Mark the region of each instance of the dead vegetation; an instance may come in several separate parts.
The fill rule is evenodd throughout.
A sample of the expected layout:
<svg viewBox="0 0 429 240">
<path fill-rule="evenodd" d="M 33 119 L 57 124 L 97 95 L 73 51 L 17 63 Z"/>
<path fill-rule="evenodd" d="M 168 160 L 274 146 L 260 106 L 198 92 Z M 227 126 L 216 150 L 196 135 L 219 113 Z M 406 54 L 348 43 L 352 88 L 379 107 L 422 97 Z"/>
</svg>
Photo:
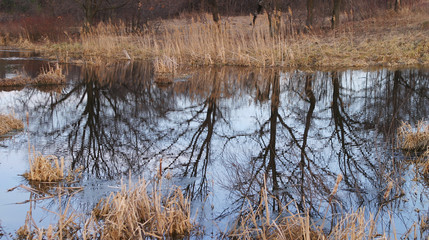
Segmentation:
<svg viewBox="0 0 429 240">
<path fill-rule="evenodd" d="M 73 192 L 67 202 L 66 207 L 61 207 L 62 197 L 65 191 L 61 187 L 57 188 L 58 192 L 57 196 L 59 209 L 58 212 L 50 212 L 55 214 L 58 220 L 57 224 L 51 225 L 46 229 L 38 227 L 32 216 L 31 209 L 27 214 L 25 225 L 20 228 L 16 233 L 17 239 L 137 239 L 181 239 L 190 235 L 194 227 L 190 215 L 190 201 L 184 197 L 179 187 L 173 187 L 169 189 L 162 189 L 162 184 L 158 181 L 153 182 L 150 190 L 147 188 L 152 184 L 142 179 L 134 184 L 130 182 L 128 187 L 122 183 L 120 192 L 112 193 L 107 197 L 100 200 L 89 218 L 79 214 L 71 208 L 70 199 L 77 191 Z M 33 196 L 38 195 L 35 189 L 27 188 L 23 188 L 30 191 Z M 29 202 L 40 200 L 40 199 L 30 199 Z"/>
<path fill-rule="evenodd" d="M 12 78 L 0 79 L 0 89 L 6 89 L 20 87 L 24 87 L 30 85 L 38 86 L 57 85 L 64 84 L 66 81 L 65 75 L 62 72 L 61 66 L 58 63 L 53 67 L 49 65 L 47 68 L 42 68 L 40 73 L 37 77 L 33 79 L 22 74 Z"/>
<path fill-rule="evenodd" d="M 57 182 L 65 179 L 64 166 L 64 158 L 57 159 L 59 158 L 52 155 L 44 156 L 40 153 L 36 153 L 33 148 L 33 153 L 31 157 L 29 155 L 29 161 L 30 171 L 23 174 L 26 179 L 30 181 L 47 182 Z"/>
<path fill-rule="evenodd" d="M 429 64 L 429 34 L 424 28 L 428 13 L 422 9 L 408 9 L 404 7 L 398 12 L 384 12 L 367 20 L 345 22 L 337 30 L 316 29 L 304 34 L 292 10 L 278 14 L 280 19 L 276 24 L 275 35 L 269 27 L 268 20 L 264 17 L 259 18 L 255 26 L 250 26 L 251 16 L 230 17 L 223 19 L 221 24 L 213 23 L 209 15 L 197 15 L 190 19 L 179 19 L 167 20 L 155 29 L 148 29 L 139 33 L 125 34 L 126 28 L 124 23 L 112 24 L 101 23 L 71 42 L 61 44 L 22 42 L 16 43 L 22 47 L 33 48 L 52 56 L 59 56 L 62 61 L 69 62 L 72 56 L 85 59 L 90 62 L 98 58 L 122 59 L 124 50 L 135 59 L 155 59 L 155 67 L 161 72 L 170 65 L 223 65 L 250 66 L 276 66 L 300 68 L 352 67 L 381 66 L 397 66 L 423 64 Z"/>
<path fill-rule="evenodd" d="M 281 211 L 276 218 L 272 218 L 273 214 L 270 211 L 269 203 L 270 199 L 265 186 L 261 191 L 261 200 L 259 205 L 254 209 L 249 202 L 249 207 L 241 212 L 239 218 L 229 232 L 228 237 L 234 239 L 265 239 L 269 240 L 274 239 L 282 240 L 295 239 L 305 240 L 326 239 L 388 239 L 384 234 L 379 234 L 376 229 L 377 219 L 372 214 L 366 215 L 364 208 L 358 208 L 357 210 L 334 216 L 331 223 L 335 223 L 328 233 L 324 227 L 324 223 L 328 220 L 325 214 L 325 218 L 317 222 L 311 219 L 308 211 L 293 213 L 288 209 L 293 207 L 293 202 L 281 206 Z M 330 196 L 334 196 L 342 179 L 340 174 Z"/>
<path fill-rule="evenodd" d="M 16 232 L 16 239 L 79 239 L 79 231 L 81 230 L 80 217 L 76 212 L 71 206 L 70 202 L 72 198 L 70 196 L 66 203 L 64 208 L 62 207 L 63 197 L 61 193 L 63 191 L 61 188 L 57 188 L 58 192 L 57 197 L 58 212 L 48 211 L 55 215 L 58 220 L 55 225 L 50 225 L 46 228 L 42 228 L 38 226 L 32 215 L 32 205 L 33 201 L 37 201 L 37 199 L 32 199 L 34 194 L 31 194 L 29 199 L 30 205 L 30 209 L 27 213 L 24 225 L 19 228 Z"/>
<path fill-rule="evenodd" d="M 172 58 L 169 57 L 164 55 L 163 57 L 157 57 L 153 60 L 155 75 L 155 82 L 159 85 L 167 85 L 172 83 L 174 77 L 177 70 L 178 66 L 177 60 L 174 57 Z"/>
<path fill-rule="evenodd" d="M 161 189 L 161 184 L 154 182 L 151 191 L 148 188 L 150 184 L 142 179 L 135 184 L 130 184 L 129 188 L 123 183 L 120 191 L 116 193 L 111 193 L 109 197 L 101 200 L 93 211 L 92 218 L 97 234 L 103 239 L 143 239 L 147 238 L 166 239 L 173 239 L 182 238 L 190 234 L 194 226 L 191 221 L 190 212 L 190 201 L 184 197 L 180 188 L 175 187 L 166 191 Z"/>
<path fill-rule="evenodd" d="M 60 67 L 58 63 L 57 63 L 54 68 L 49 65 L 47 69 L 43 68 L 42 73 L 37 76 L 32 83 L 32 84 L 39 85 L 57 85 L 65 83 L 66 79 L 62 72 L 62 68 Z"/>
<path fill-rule="evenodd" d="M 31 83 L 31 78 L 22 75 L 18 75 L 18 76 L 12 78 L 0 79 L 0 87 L 2 88 L 21 87 L 27 85 L 30 81 Z"/>
<path fill-rule="evenodd" d="M 6 115 L 0 114 L 0 136 L 5 134 L 13 130 L 20 130 L 24 128 L 23 122 L 19 119 L 16 118 L 14 114 L 10 114 Z"/>
<path fill-rule="evenodd" d="M 404 121 L 398 130 L 398 144 L 399 148 L 407 152 L 415 153 L 424 152 L 428 150 L 429 146 L 429 124 L 423 121 L 419 121 L 414 128 L 411 124 Z"/>
</svg>

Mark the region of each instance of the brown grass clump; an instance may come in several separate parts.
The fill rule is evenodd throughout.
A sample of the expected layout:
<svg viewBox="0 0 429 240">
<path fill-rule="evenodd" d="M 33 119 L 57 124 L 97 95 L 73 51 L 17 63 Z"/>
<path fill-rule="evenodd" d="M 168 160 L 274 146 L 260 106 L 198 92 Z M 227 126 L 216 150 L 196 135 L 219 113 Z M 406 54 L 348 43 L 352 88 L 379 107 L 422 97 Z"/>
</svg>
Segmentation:
<svg viewBox="0 0 429 240">
<path fill-rule="evenodd" d="M 63 210 L 62 203 L 62 196 L 61 194 L 62 190 L 58 188 L 59 192 L 57 196 L 58 198 L 58 212 L 48 211 L 56 215 L 58 219 L 57 224 L 50 224 L 47 229 L 38 227 L 35 221 L 32 216 L 32 204 L 30 204 L 30 209 L 27 213 L 25 224 L 19 228 L 16 232 L 16 239 L 79 239 L 79 230 L 81 229 L 81 225 L 79 220 L 79 216 L 72 208 L 70 202 L 72 198 L 69 198 L 66 205 Z M 31 203 L 36 200 L 31 198 L 34 196 L 31 193 L 29 202 Z"/>
<path fill-rule="evenodd" d="M 15 117 L 13 114 L 5 115 L 0 114 L 0 136 L 5 134 L 13 130 L 20 130 L 24 128 L 23 122 Z"/>
<path fill-rule="evenodd" d="M 308 211 L 301 213 L 292 213 L 289 209 L 291 203 L 281 206 L 282 211 L 274 220 L 271 216 L 269 205 L 269 198 L 265 185 L 261 192 L 261 201 L 257 208 L 253 209 L 251 205 L 245 210 L 241 212 L 239 218 L 228 234 L 228 237 L 234 239 L 251 239 L 282 240 L 297 239 L 304 240 L 327 239 L 372 239 L 378 237 L 382 237 L 379 239 L 387 239 L 384 235 L 378 234 L 376 230 L 376 219 L 370 214 L 366 217 L 364 208 L 360 208 L 354 211 L 337 216 L 332 219 L 332 223 L 337 223 L 332 226 L 328 234 L 324 228 L 324 224 L 327 220 L 326 215 L 322 222 L 313 222 Z M 338 186 L 342 179 L 342 175 L 339 175 L 333 190 L 330 196 L 336 195 Z M 332 198 L 330 197 L 328 202 L 331 203 Z"/>
<path fill-rule="evenodd" d="M 63 180 L 65 178 L 64 169 L 64 158 L 59 159 L 55 156 L 51 155 L 45 156 L 39 153 L 35 153 L 33 149 L 33 158 L 29 158 L 30 170 L 29 172 L 22 174 L 26 179 L 30 181 L 49 182 L 55 182 Z"/>
<path fill-rule="evenodd" d="M 133 239 L 156 238 L 160 239 L 165 238 L 182 238 L 189 235 L 193 227 L 190 217 L 190 201 L 183 196 L 180 188 L 171 189 L 165 196 L 161 191 L 161 186 L 155 182 L 151 193 L 148 192 L 148 183 L 143 179 L 133 186 L 128 188 L 123 184 L 120 192 L 112 193 L 106 199 L 102 199 L 97 205 L 93 212 L 93 218 L 99 226 L 98 234 L 101 239 Z"/>
<path fill-rule="evenodd" d="M 54 85 L 61 84 L 65 83 L 66 79 L 62 72 L 62 68 L 60 67 L 58 63 L 57 63 L 55 67 L 48 66 L 48 69 L 42 69 L 42 73 L 40 74 L 35 78 L 33 83 L 39 85 Z"/>
<path fill-rule="evenodd" d="M 17 76 L 12 78 L 0 79 L 0 88 L 19 87 L 25 86 L 26 85 L 31 82 L 31 78 L 25 76 L 19 75 Z"/>
<path fill-rule="evenodd" d="M 178 67 L 178 65 L 177 60 L 173 57 L 169 57 L 164 55 L 162 58 L 156 57 L 153 62 L 154 66 L 155 76 L 155 82 L 159 85 L 167 85 L 173 82 L 173 79 Z"/>
<path fill-rule="evenodd" d="M 419 121 L 414 129 L 409 123 L 405 122 L 404 121 L 398 130 L 398 144 L 401 149 L 407 152 L 412 152 L 416 153 L 427 151 L 429 147 L 429 124 L 423 121 Z"/>
</svg>

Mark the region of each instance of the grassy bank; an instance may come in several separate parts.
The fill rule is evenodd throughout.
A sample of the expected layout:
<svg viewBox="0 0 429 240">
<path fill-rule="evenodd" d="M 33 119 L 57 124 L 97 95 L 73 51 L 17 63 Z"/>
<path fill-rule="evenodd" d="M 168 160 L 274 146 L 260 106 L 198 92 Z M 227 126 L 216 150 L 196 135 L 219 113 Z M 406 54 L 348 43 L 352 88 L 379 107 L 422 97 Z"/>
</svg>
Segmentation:
<svg viewBox="0 0 429 240">
<path fill-rule="evenodd" d="M 225 18 L 219 26 L 212 22 L 209 16 L 201 15 L 191 19 L 178 19 L 161 22 L 160 26 L 140 33 L 126 34 L 124 25 L 100 24 L 87 33 L 81 33 L 78 38 L 58 43 L 53 43 L 48 41 L 35 43 L 23 38 L 13 44 L 19 47 L 35 49 L 52 58 L 66 62 L 87 61 L 98 62 L 107 59 L 127 59 L 124 49 L 133 59 L 168 59 L 180 65 L 225 65 L 248 66 L 277 66 L 297 68 L 324 68 L 382 66 L 429 65 L 429 30 L 427 6 L 420 9 L 403 9 L 398 13 L 391 11 L 382 13 L 375 18 L 360 21 L 344 22 L 336 31 L 320 28 L 306 34 L 296 22 L 292 12 L 283 13 L 277 33 L 271 35 L 266 17 L 259 17 L 255 27 L 250 26 L 251 16 L 246 16 Z M 157 62 L 159 69 L 163 67 Z"/>
</svg>

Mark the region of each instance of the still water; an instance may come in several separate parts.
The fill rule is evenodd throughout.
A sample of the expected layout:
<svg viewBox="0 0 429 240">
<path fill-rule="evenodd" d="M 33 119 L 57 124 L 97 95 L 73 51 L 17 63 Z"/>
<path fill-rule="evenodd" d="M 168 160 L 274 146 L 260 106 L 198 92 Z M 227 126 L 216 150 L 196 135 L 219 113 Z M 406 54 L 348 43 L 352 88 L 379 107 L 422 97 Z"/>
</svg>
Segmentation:
<svg viewBox="0 0 429 240">
<path fill-rule="evenodd" d="M 0 113 L 15 112 L 25 123 L 25 130 L 0 140 L 0 222 L 5 232 L 11 233 L 24 224 L 27 212 L 32 208 L 35 221 L 41 226 L 47 225 L 56 219 L 47 210 L 58 206 L 53 199 L 28 203 L 30 193 L 21 189 L 8 192 L 10 188 L 27 183 L 21 175 L 28 170 L 28 158 L 33 149 L 46 155 L 63 156 L 70 168 L 84 167 L 83 179 L 75 185 L 83 186 L 83 190 L 73 196 L 72 205 L 78 212 L 89 212 L 101 198 L 116 190 L 122 178 L 143 176 L 148 179 L 154 176 L 161 165 L 163 173 L 172 175 L 172 184 L 181 186 L 185 194 L 192 199 L 193 212 L 209 237 L 226 230 L 240 209 L 247 206 L 249 201 L 256 204 L 266 178 L 268 193 L 275 197 L 270 206 L 274 212 L 282 205 L 295 201 L 292 211 L 309 211 L 315 222 L 325 216 L 329 197 L 339 173 L 344 176 L 327 216 L 334 216 L 364 207 L 367 214 L 378 214 L 379 230 L 401 236 L 411 229 L 420 238 L 427 236 L 425 224 L 428 220 L 428 176 L 396 147 L 396 131 L 403 120 L 414 124 L 420 120 L 429 120 L 429 70 L 420 68 L 391 70 L 385 69 L 347 70 L 322 72 L 286 71 L 275 69 L 223 68 L 202 68 L 185 70 L 170 84 L 156 83 L 151 65 L 144 62 L 123 62 L 97 65 L 63 66 L 68 81 L 66 85 L 36 88 L 0 89 Z M 46 63 L 31 52 L 4 50 L 0 52 L 0 78 L 8 78 L 22 72 L 34 77 Z M 394 183 L 388 198 L 384 197 L 388 183 Z"/>
</svg>

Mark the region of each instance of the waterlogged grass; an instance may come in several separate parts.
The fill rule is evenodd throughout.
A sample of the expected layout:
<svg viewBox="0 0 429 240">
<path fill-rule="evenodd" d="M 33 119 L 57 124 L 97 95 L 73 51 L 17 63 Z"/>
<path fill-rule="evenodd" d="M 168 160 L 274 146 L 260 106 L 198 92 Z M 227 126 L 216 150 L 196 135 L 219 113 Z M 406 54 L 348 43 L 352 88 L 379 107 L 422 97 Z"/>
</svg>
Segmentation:
<svg viewBox="0 0 429 240">
<path fill-rule="evenodd" d="M 164 194 L 159 183 L 154 183 L 153 187 L 150 192 L 148 188 L 149 183 L 142 179 L 137 183 L 128 187 L 123 184 L 120 192 L 110 194 L 110 196 L 101 200 L 93 212 L 93 216 L 97 223 L 101 226 L 98 232 L 102 239 L 142 239 L 149 236 L 158 239 L 173 239 L 182 238 L 189 235 L 194 226 L 191 220 L 190 207 L 190 200 L 184 197 L 180 188 L 175 187 Z"/>
<path fill-rule="evenodd" d="M 407 152 L 424 152 L 429 150 L 429 124 L 423 121 L 419 121 L 414 128 L 412 125 L 404 121 L 398 130 L 398 141 L 399 147 L 403 150 Z"/>
<path fill-rule="evenodd" d="M 271 199 L 268 195 L 266 185 L 261 191 L 261 200 L 258 206 L 254 209 L 249 203 L 249 207 L 241 212 L 239 218 L 227 236 L 232 239 L 265 239 L 269 240 L 274 239 L 282 240 L 297 239 L 303 240 L 324 239 L 348 239 L 352 240 L 361 239 L 387 239 L 385 232 L 377 232 L 377 219 L 374 215 L 365 213 L 365 208 L 358 208 L 357 210 L 342 214 L 333 216 L 333 219 L 328 220 L 326 214 L 324 218 L 316 222 L 311 219 L 308 211 L 294 213 L 287 210 L 295 203 L 291 202 L 281 206 L 281 212 L 276 218 L 272 218 L 273 215 L 270 211 L 269 203 Z M 338 175 L 336 183 L 329 197 L 329 206 L 338 189 L 338 187 L 342 179 L 342 175 Z M 324 228 L 330 220 L 334 224 L 328 233 Z M 385 197 L 390 194 L 386 191 Z"/>
<path fill-rule="evenodd" d="M 46 85 L 57 85 L 64 84 L 66 81 L 65 75 L 62 72 L 62 67 L 57 63 L 55 67 L 48 66 L 47 68 L 42 68 L 40 73 L 37 77 L 33 79 L 29 77 L 23 75 L 19 75 L 15 77 L 8 79 L 0 79 L 0 88 L 5 88 L 6 89 L 14 87 L 23 87 L 29 85 L 43 86 Z"/>
<path fill-rule="evenodd" d="M 57 216 L 58 222 L 45 228 L 39 228 L 29 211 L 25 224 L 16 233 L 17 239 L 169 239 L 198 238 L 203 236 L 198 235 L 196 219 L 192 218 L 190 213 L 191 203 L 182 193 L 181 187 L 173 186 L 167 189 L 162 184 L 161 176 L 151 182 L 142 179 L 134 183 L 122 184 L 119 192 L 111 193 L 107 198 L 102 198 L 90 214 L 76 212 L 70 204 L 72 196 L 65 202 L 61 200 L 63 191 L 59 188 L 57 197 L 59 208 L 57 212 L 51 212 Z M 279 215 L 271 211 L 270 202 L 274 199 L 269 194 L 265 185 L 261 190 L 261 200 L 257 206 L 253 207 L 249 200 L 249 206 L 241 211 L 235 223 L 228 226 L 228 231 L 215 236 L 214 239 L 277 239 L 281 240 L 296 239 L 306 240 L 317 239 L 389 239 L 388 235 L 378 228 L 378 216 L 367 212 L 365 208 L 361 208 L 329 217 L 325 214 L 324 218 L 316 221 L 311 218 L 308 211 L 300 212 L 293 212 L 288 209 L 297 209 L 293 201 L 285 205 L 281 205 Z M 342 179 L 340 174 L 328 199 L 329 203 L 327 213 Z M 390 190 L 388 186 L 384 197 L 389 198 Z M 408 232 L 401 237 L 406 239 L 412 233 Z M 325 228 L 330 224 L 330 232 Z M 400 237 L 394 232 L 394 238 Z"/>
<path fill-rule="evenodd" d="M 32 217 L 30 211 L 24 224 L 16 233 L 17 239 L 181 239 L 189 236 L 195 225 L 191 219 L 190 212 L 190 201 L 184 197 L 179 187 L 173 187 L 167 190 L 162 188 L 162 184 L 158 181 L 150 184 L 143 179 L 134 184 L 130 183 L 128 187 L 123 183 L 120 191 L 116 193 L 112 193 L 106 198 L 101 199 L 99 203 L 94 209 L 90 217 L 86 217 L 78 213 L 72 209 L 69 198 L 65 207 L 61 208 L 61 194 L 57 195 L 60 208 L 55 214 L 58 218 L 58 223 L 50 226 L 46 229 L 37 227 L 36 223 Z M 148 190 L 149 185 L 154 186 Z"/>
<path fill-rule="evenodd" d="M 57 182 L 62 180 L 65 178 L 64 167 L 64 158 L 57 159 L 59 158 L 52 155 L 44 156 L 40 153 L 36 153 L 33 149 L 32 157 L 29 158 L 29 162 L 30 168 L 29 172 L 24 173 L 23 175 L 26 179 L 30 181 L 47 182 Z"/>
<path fill-rule="evenodd" d="M 24 128 L 23 122 L 15 117 L 14 114 L 10 114 L 6 115 L 0 114 L 0 136 L 5 134 L 13 130 L 20 130 Z"/>
<path fill-rule="evenodd" d="M 227 65 L 250 66 L 276 66 L 309 68 L 340 67 L 362 67 L 375 65 L 394 66 L 424 64 L 429 64 L 429 32 L 424 29 L 424 23 L 429 15 L 427 11 L 402 9 L 400 13 L 386 12 L 377 17 L 358 22 L 352 22 L 344 23 L 338 30 L 316 30 L 307 34 L 303 34 L 298 25 L 291 22 L 281 21 L 277 33 L 272 36 L 268 27 L 268 21 L 264 18 L 259 18 L 256 27 L 248 26 L 251 21 L 251 16 L 227 18 L 219 25 L 210 21 L 208 16 L 190 20 L 182 19 L 170 20 L 163 22 L 160 28 L 135 34 L 126 34 L 124 25 L 99 24 L 88 33 L 82 33 L 78 39 L 62 43 L 53 44 L 49 42 L 41 43 L 34 43 L 27 40 L 19 42 L 20 46 L 37 49 L 48 55 L 58 56 L 64 61 L 74 61 L 81 59 L 96 62 L 106 58 L 117 59 L 127 59 L 123 49 L 134 59 L 155 59 L 155 65 L 162 71 L 171 68 L 171 61 L 164 61 L 169 59 L 180 65 Z M 283 20 L 290 18 L 291 13 L 283 13 Z"/>
<path fill-rule="evenodd" d="M 18 76 L 11 78 L 4 79 L 0 79 L 0 88 L 6 88 L 19 87 L 23 87 L 29 83 L 30 81 L 31 83 L 31 78 L 25 76 L 19 75 Z"/>
<path fill-rule="evenodd" d="M 35 78 L 33 84 L 40 85 L 56 85 L 65 83 L 66 81 L 65 75 L 63 75 L 62 70 L 62 69 L 57 62 L 55 67 L 48 66 L 48 68 L 47 69 L 43 68 L 41 73 Z"/>
</svg>

